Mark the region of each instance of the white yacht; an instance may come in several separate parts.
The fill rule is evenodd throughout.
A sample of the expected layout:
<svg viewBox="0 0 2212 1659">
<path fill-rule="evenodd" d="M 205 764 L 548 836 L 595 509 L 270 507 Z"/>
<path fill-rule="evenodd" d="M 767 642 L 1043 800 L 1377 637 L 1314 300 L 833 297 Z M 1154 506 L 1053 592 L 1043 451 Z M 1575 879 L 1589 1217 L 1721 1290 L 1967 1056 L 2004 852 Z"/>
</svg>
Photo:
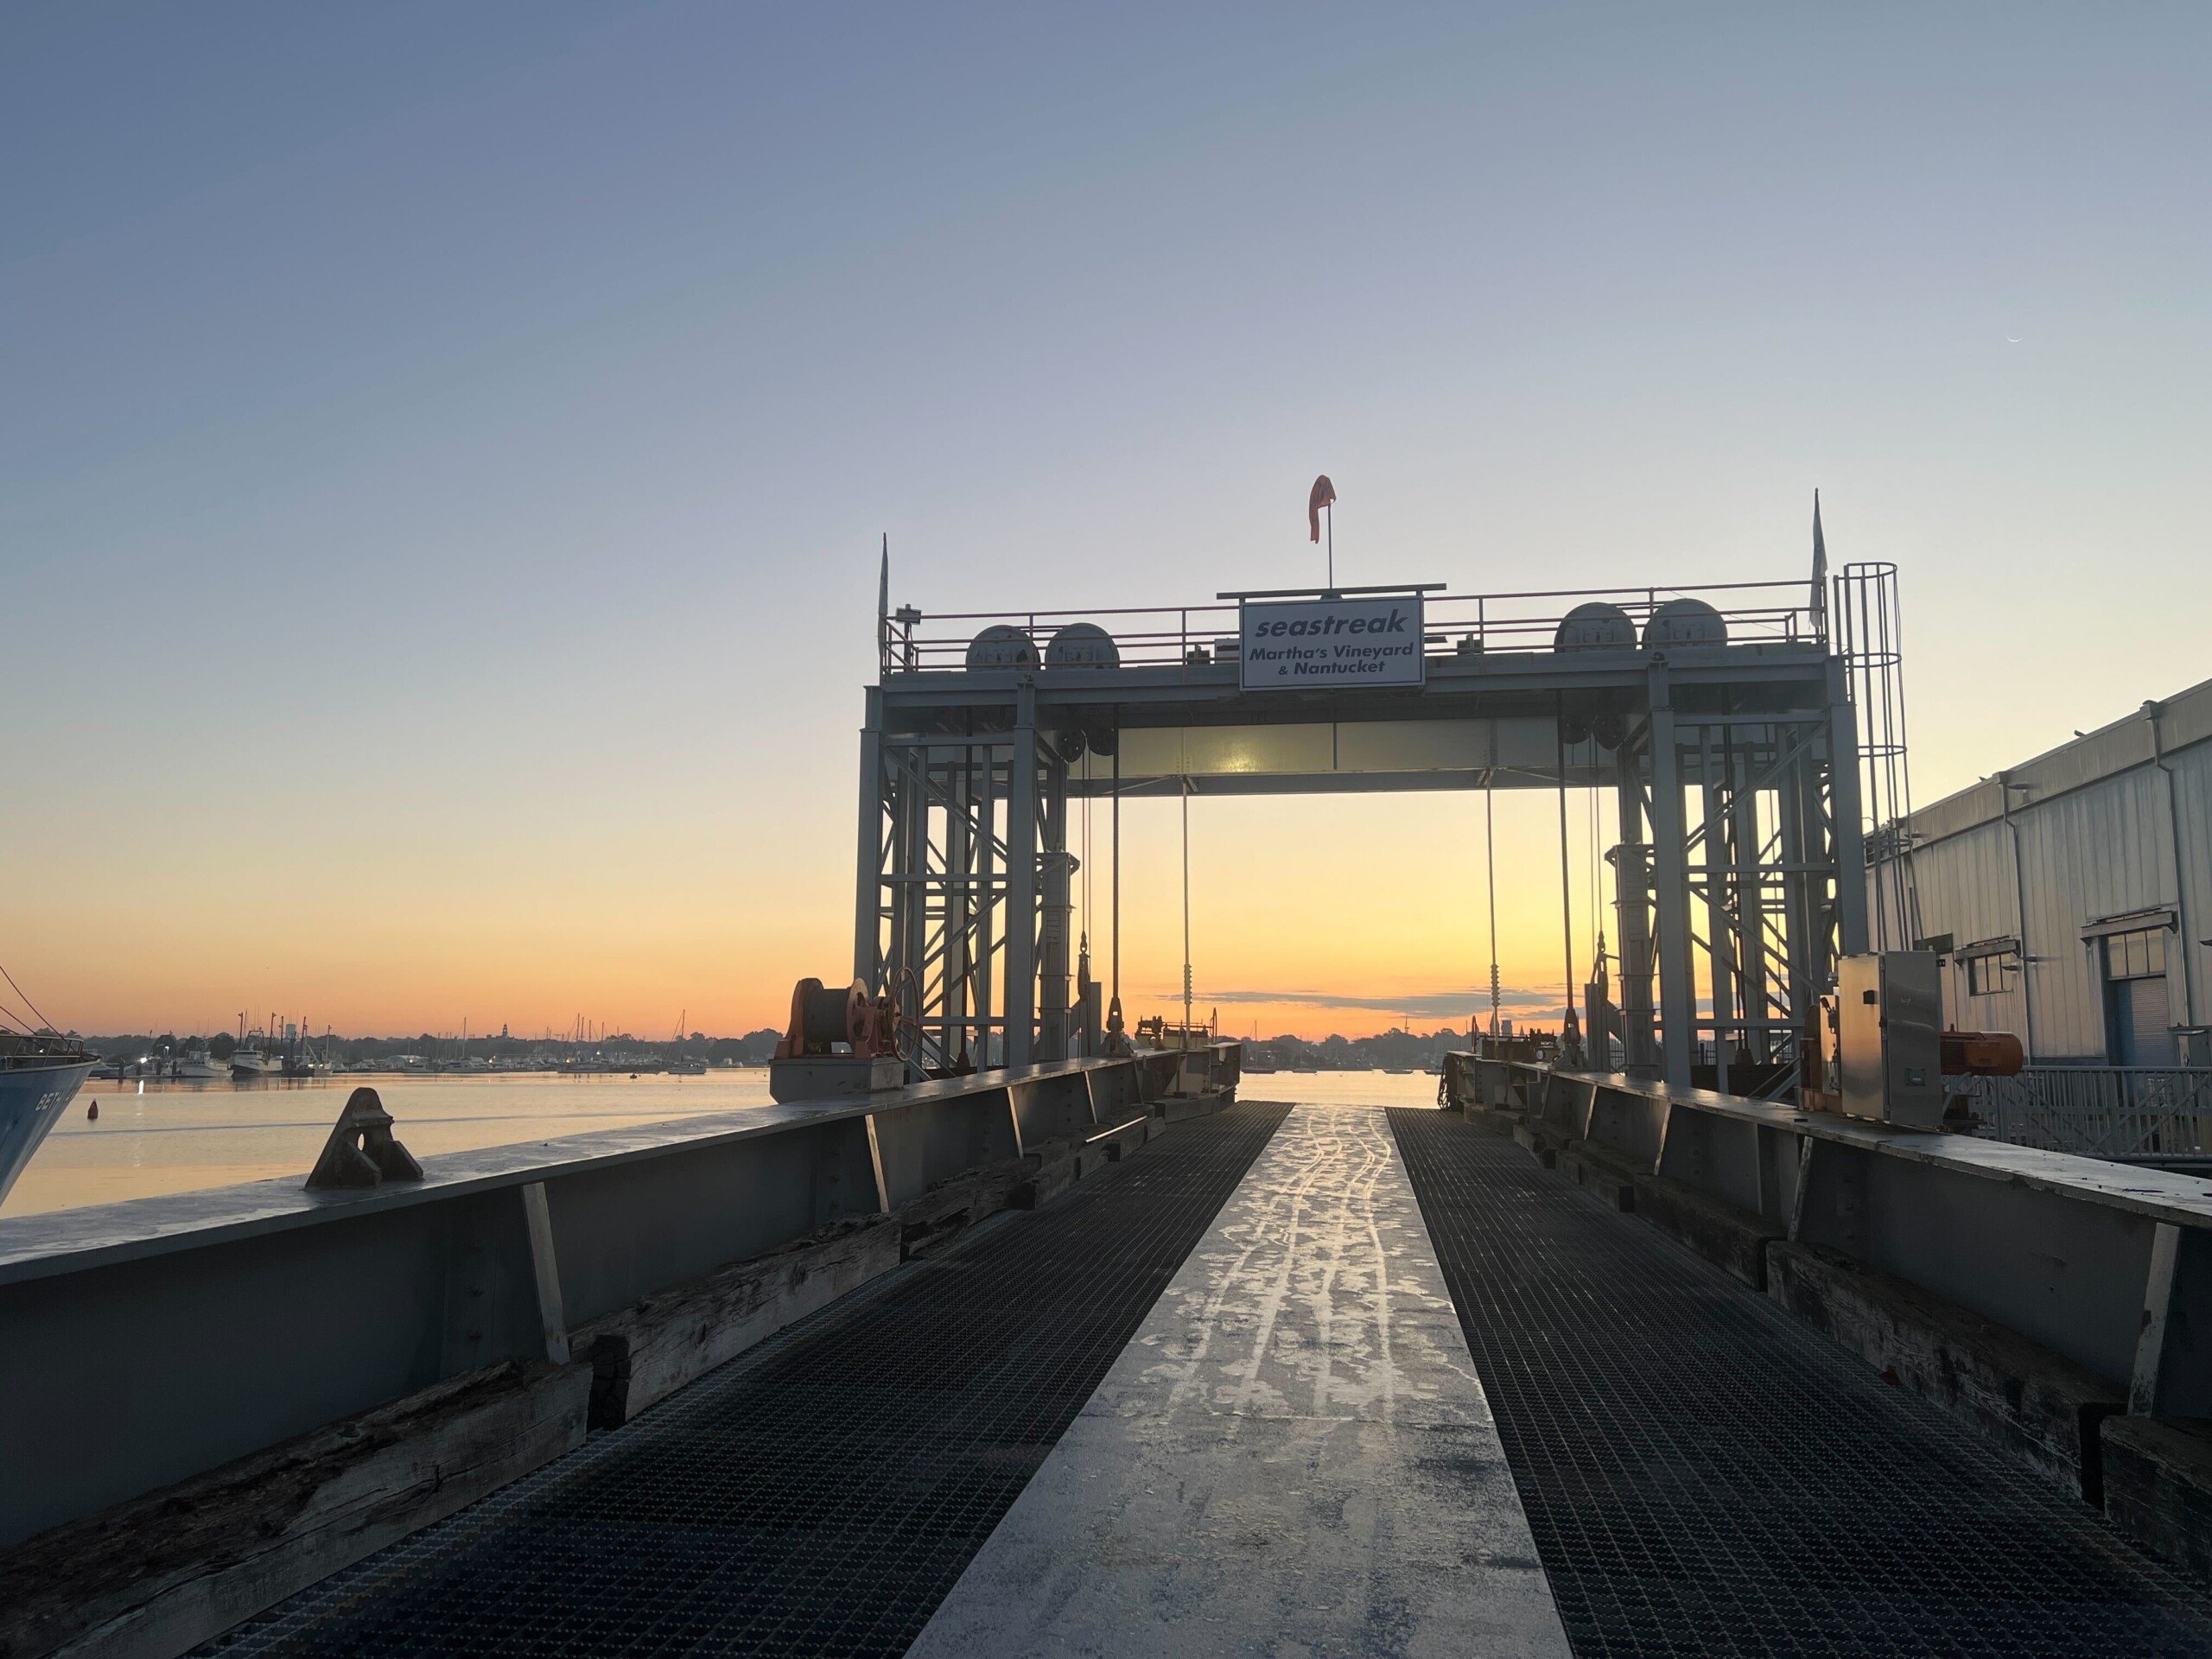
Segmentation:
<svg viewBox="0 0 2212 1659">
<path fill-rule="evenodd" d="M 256 1027 L 248 1033 L 242 1014 L 238 1042 L 229 1058 L 230 1075 L 236 1081 L 249 1081 L 281 1076 L 283 1068 L 282 1059 L 263 1028 Z"/>
<path fill-rule="evenodd" d="M 230 1058 L 230 1074 L 234 1080 L 246 1080 L 282 1075 L 282 1061 L 257 1045 L 236 1049 Z"/>
<path fill-rule="evenodd" d="M 178 1080 L 196 1081 L 219 1079 L 231 1074 L 224 1064 L 213 1059 L 206 1043 L 194 1043 L 174 1064 L 173 1076 Z"/>
</svg>

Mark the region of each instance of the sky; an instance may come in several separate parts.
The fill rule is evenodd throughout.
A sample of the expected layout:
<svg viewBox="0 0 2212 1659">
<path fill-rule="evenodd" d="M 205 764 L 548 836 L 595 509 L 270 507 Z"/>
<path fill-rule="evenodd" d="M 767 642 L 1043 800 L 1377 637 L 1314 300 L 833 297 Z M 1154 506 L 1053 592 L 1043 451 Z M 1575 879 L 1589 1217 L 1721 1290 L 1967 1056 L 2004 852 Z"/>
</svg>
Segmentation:
<svg viewBox="0 0 2212 1659">
<path fill-rule="evenodd" d="M 253 5 L 13 7 L 0 16 L 0 962 L 67 1027 L 211 1030 L 274 1008 L 347 1032 L 565 1028 L 579 1015 L 642 1033 L 781 1025 L 793 980 L 849 967 L 855 736 L 871 652 L 878 537 L 890 537 L 893 601 L 943 611 L 1164 603 L 1319 579 L 1303 518 L 1313 475 L 1334 478 L 1340 580 L 1446 582 L 1456 592 L 1802 576 L 1815 486 L 1833 557 L 1900 566 L 1915 796 L 1924 802 L 2206 677 L 2212 371 L 2212 13 L 2199 6 L 1228 6 Z M 1233 1028 L 1320 1032 L 1460 1021 L 1489 966 L 1479 798 L 1201 803 L 1192 822 L 1198 993 Z M 1498 806 L 1501 971 L 1533 1004 L 1560 983 L 1555 804 L 1536 795 Z M 1123 984 L 1133 1014 L 1165 1007 L 1180 982 L 1173 803 L 1128 809 Z M 1285 897 L 1317 882 L 1358 895 L 1361 926 L 1315 932 Z"/>
</svg>

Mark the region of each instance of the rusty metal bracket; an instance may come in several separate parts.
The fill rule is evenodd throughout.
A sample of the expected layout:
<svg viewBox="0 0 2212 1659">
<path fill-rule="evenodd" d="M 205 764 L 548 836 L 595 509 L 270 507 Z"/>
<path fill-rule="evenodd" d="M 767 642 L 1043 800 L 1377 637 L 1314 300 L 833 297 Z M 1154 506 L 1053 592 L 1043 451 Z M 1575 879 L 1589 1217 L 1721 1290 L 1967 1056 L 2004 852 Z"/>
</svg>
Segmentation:
<svg viewBox="0 0 2212 1659">
<path fill-rule="evenodd" d="M 363 1086 L 352 1092 L 304 1185 L 309 1191 L 371 1188 L 389 1181 L 420 1181 L 424 1178 L 421 1166 L 391 1132 L 394 1120 L 384 1109 L 376 1089 Z"/>
</svg>

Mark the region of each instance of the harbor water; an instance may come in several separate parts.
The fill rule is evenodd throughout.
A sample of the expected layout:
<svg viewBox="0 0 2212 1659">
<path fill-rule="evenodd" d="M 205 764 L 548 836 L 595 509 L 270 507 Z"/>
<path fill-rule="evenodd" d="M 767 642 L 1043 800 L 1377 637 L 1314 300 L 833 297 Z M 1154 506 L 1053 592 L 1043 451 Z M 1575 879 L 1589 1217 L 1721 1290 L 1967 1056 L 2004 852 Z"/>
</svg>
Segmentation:
<svg viewBox="0 0 2212 1659">
<path fill-rule="evenodd" d="M 396 1122 L 394 1133 L 416 1158 L 768 1105 L 766 1068 L 734 1068 L 696 1077 L 525 1074 L 499 1076 L 351 1075 L 308 1081 L 89 1082 L 27 1166 L 0 1214 L 17 1216 L 286 1176 L 305 1179 L 352 1089 L 373 1086 Z M 96 1121 L 86 1115 L 94 1100 L 100 1109 Z"/>
<path fill-rule="evenodd" d="M 358 1075 L 296 1082 L 88 1083 L 25 1170 L 0 1212 L 13 1217 L 281 1177 L 306 1178 L 351 1090 L 365 1084 L 377 1089 L 399 1138 L 417 1158 L 765 1106 L 770 1103 L 766 1068 L 733 1068 L 696 1077 L 524 1074 L 506 1076 Z M 1330 1071 L 1255 1074 L 1240 1090 L 1245 1098 L 1327 1102 L 1357 1101 L 1410 1104 L 1433 1100 L 1438 1079 L 1420 1072 Z M 96 1100 L 100 1116 L 88 1120 L 86 1109 Z"/>
</svg>

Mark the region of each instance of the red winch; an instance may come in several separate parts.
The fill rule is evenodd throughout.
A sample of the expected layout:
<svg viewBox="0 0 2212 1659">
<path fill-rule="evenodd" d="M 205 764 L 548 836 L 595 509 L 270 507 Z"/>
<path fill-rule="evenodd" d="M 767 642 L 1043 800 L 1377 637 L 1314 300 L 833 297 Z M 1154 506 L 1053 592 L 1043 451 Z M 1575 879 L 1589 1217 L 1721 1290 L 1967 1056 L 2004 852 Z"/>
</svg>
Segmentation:
<svg viewBox="0 0 2212 1659">
<path fill-rule="evenodd" d="M 895 1057 L 897 1014 L 889 995 L 872 993 L 864 982 L 855 980 L 847 986 L 829 988 L 818 977 L 798 980 L 793 993 L 789 1027 L 774 1052 L 778 1059 L 828 1056 L 838 1052 L 836 1045 L 849 1045 L 851 1054 L 859 1058 Z"/>
</svg>

